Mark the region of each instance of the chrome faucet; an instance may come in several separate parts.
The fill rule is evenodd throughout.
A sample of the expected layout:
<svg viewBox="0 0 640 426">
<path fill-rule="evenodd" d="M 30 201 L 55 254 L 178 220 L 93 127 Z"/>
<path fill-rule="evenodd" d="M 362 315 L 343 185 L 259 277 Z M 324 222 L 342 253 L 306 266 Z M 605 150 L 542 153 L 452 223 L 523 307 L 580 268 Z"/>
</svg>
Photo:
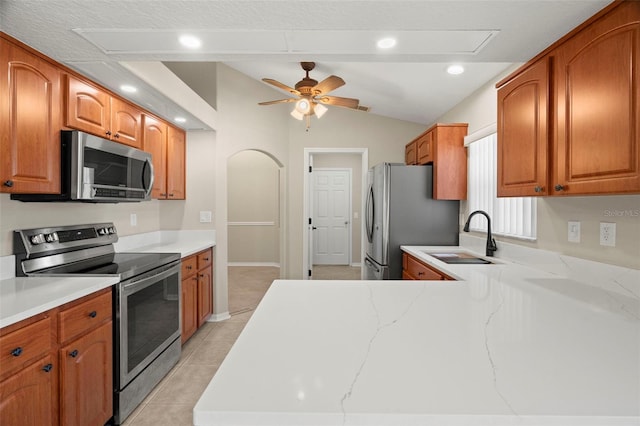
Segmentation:
<svg viewBox="0 0 640 426">
<path fill-rule="evenodd" d="M 480 210 L 476 210 L 470 214 L 464 226 L 463 231 L 465 232 L 469 232 L 469 228 L 470 222 L 473 216 L 477 214 L 481 214 L 485 216 L 488 222 L 487 231 L 486 256 L 493 256 L 493 252 L 497 251 L 496 241 L 492 238 L 491 225 L 491 220 L 488 214 L 484 211 Z"/>
</svg>

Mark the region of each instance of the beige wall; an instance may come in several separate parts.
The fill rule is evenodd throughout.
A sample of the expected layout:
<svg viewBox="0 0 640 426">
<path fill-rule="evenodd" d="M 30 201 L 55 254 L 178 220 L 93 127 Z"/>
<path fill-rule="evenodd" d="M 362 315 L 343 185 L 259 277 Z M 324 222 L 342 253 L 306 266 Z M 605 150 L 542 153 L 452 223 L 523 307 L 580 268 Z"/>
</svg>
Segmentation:
<svg viewBox="0 0 640 426">
<path fill-rule="evenodd" d="M 229 263 L 260 264 L 280 264 L 279 235 L 280 230 L 279 215 L 279 186 L 280 173 L 279 168 L 273 159 L 261 152 L 253 150 L 248 150 L 237 153 L 228 159 L 228 203 L 227 207 L 228 215 L 228 259 Z"/>
<path fill-rule="evenodd" d="M 323 154 L 317 153 L 313 155 L 313 168 L 333 168 L 352 169 L 351 178 L 352 182 L 351 187 L 351 204 L 352 208 L 351 229 L 351 260 L 352 264 L 360 264 L 361 260 L 362 210 L 362 178 L 361 155 L 355 154 Z"/>
<path fill-rule="evenodd" d="M 533 243 L 526 243 L 518 240 L 508 239 L 503 240 L 515 243 L 553 251 L 577 257 L 640 269 L 640 195 L 613 195 L 611 196 L 565 197 L 539 197 L 538 202 L 538 240 Z M 441 122 L 468 122 L 470 134 L 497 121 L 497 99 L 495 83 L 518 67 L 513 67 L 490 81 L 484 86 L 437 120 Z M 617 242 L 616 247 L 599 246 L 599 222 L 616 222 L 616 236 Z M 568 223 L 571 220 L 581 221 L 581 243 L 572 243 L 567 241 Z M 466 203 L 462 203 L 461 209 L 466 218 L 467 213 Z"/>
</svg>

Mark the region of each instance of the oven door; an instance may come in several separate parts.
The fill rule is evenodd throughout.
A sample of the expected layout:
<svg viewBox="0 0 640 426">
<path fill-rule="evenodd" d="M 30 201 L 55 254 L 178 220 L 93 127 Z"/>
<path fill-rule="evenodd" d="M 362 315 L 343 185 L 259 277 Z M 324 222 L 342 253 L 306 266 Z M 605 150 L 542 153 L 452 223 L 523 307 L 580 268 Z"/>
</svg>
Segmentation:
<svg viewBox="0 0 640 426">
<path fill-rule="evenodd" d="M 181 304 L 180 273 L 180 260 L 126 281 L 119 284 L 117 306 L 119 307 L 116 343 L 119 347 L 119 382 L 117 388 L 122 389 L 143 370 L 174 341 L 180 337 L 180 308 Z"/>
</svg>

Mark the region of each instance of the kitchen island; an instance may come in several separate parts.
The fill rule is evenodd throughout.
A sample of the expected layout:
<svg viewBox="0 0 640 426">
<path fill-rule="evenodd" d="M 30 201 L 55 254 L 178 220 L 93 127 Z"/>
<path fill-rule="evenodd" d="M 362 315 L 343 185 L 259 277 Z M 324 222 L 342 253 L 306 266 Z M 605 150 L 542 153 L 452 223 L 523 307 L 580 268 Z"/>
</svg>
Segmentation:
<svg viewBox="0 0 640 426">
<path fill-rule="evenodd" d="M 491 265 L 447 265 L 435 259 L 433 263 L 460 281 L 275 281 L 194 408 L 194 425 L 529 425 L 640 425 L 640 271 L 622 268 L 600 287 L 502 259 Z M 422 256 L 425 251 L 410 247 L 403 250 Z"/>
</svg>

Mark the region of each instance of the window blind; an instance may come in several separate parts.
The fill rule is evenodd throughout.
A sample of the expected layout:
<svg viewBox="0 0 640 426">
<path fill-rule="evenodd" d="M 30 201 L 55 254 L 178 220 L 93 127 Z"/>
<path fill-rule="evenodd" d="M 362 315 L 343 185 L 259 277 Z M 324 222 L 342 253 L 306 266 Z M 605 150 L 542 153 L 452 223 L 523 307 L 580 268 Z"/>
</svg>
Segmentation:
<svg viewBox="0 0 640 426">
<path fill-rule="evenodd" d="M 497 136 L 495 132 L 486 136 L 482 136 L 476 140 L 464 143 L 468 146 L 468 212 L 483 210 L 487 212 L 492 220 L 492 233 L 499 235 L 531 240 L 536 240 L 537 206 L 537 199 L 532 197 L 517 197 L 497 198 Z M 487 231 L 487 221 L 483 216 L 477 215 L 471 220 L 470 229 L 476 231 Z"/>
</svg>

